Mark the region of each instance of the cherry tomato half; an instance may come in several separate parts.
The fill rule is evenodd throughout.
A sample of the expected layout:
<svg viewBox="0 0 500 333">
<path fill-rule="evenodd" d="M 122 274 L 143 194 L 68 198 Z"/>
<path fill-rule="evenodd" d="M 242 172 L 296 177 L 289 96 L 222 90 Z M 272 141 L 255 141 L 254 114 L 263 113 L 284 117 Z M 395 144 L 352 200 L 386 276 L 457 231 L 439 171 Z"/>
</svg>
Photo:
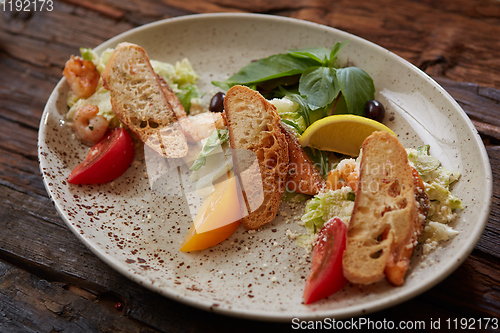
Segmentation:
<svg viewBox="0 0 500 333">
<path fill-rule="evenodd" d="M 116 179 L 124 173 L 133 161 L 134 155 L 134 144 L 128 132 L 122 128 L 117 128 L 110 131 L 96 144 L 92 147 L 83 162 L 76 167 L 71 173 L 68 178 L 68 182 L 74 184 L 98 184 L 107 182 Z"/>
<path fill-rule="evenodd" d="M 314 248 L 312 258 L 311 271 L 306 283 L 303 297 L 305 305 L 315 302 L 331 295 L 338 291 L 347 283 L 347 279 L 344 277 L 342 269 L 342 258 L 346 245 L 346 234 L 347 228 L 346 224 L 336 217 L 325 223 L 318 235 L 318 240 Z"/>
</svg>

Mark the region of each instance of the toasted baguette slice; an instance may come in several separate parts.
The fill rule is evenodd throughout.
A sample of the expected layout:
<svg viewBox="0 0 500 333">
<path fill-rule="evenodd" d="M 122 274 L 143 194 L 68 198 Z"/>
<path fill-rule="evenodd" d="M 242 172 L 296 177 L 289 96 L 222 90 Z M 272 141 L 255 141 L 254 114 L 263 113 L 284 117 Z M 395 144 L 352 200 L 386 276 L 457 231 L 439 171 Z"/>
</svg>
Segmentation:
<svg viewBox="0 0 500 333">
<path fill-rule="evenodd" d="M 173 111 L 178 121 L 179 119 L 187 117 L 184 107 L 175 93 L 163 77 L 162 77 L 158 75 L 157 76 L 160 82 L 161 87 L 165 95 L 168 102 L 172 108 Z"/>
<path fill-rule="evenodd" d="M 301 147 L 295 134 L 286 124 L 282 124 L 282 129 L 288 145 L 289 157 L 290 160 L 289 164 L 287 185 L 290 190 L 300 193 L 311 195 L 316 195 L 325 185 L 325 181 L 318 170 L 315 167 L 310 159 Z"/>
<path fill-rule="evenodd" d="M 111 91 L 111 102 L 114 112 L 118 119 L 132 131 L 146 144 L 165 157 L 176 158 L 186 156 L 188 149 L 187 142 L 179 127 L 175 113 L 168 101 L 159 78 L 153 70 L 148 57 L 144 49 L 137 45 L 129 43 L 121 43 L 115 49 L 102 74 L 104 88 Z"/>
<path fill-rule="evenodd" d="M 230 146 L 236 152 L 233 156 L 236 174 L 240 177 L 240 182 L 249 213 L 241 222 L 246 229 L 257 229 L 270 222 L 275 218 L 284 191 L 288 168 L 289 159 L 287 142 L 280 126 L 280 118 L 274 106 L 261 96 L 258 92 L 243 86 L 234 86 L 226 94 L 224 101 L 225 114 L 229 133 Z M 258 168 L 252 169 L 252 160 L 248 155 L 252 155 L 258 160 Z M 263 196 L 263 200 L 256 210 L 253 204 L 257 198 Z M 254 154 L 244 154 L 246 150 Z"/>
<path fill-rule="evenodd" d="M 362 143 L 362 159 L 360 165 L 359 186 L 347 235 L 346 247 L 343 257 L 343 269 L 345 277 L 352 283 L 369 284 L 376 282 L 384 278 L 386 270 L 391 273 L 387 278 L 394 284 L 402 284 L 409 262 L 410 257 L 420 232 L 417 226 L 421 226 L 425 217 L 419 213 L 419 204 L 416 199 L 416 182 L 414 178 L 413 169 L 408 162 L 406 150 L 396 137 L 384 132 L 375 132 Z"/>
<path fill-rule="evenodd" d="M 387 264 L 385 268 L 386 279 L 391 283 L 398 286 L 404 284 L 404 278 L 408 269 L 413 251 L 424 229 L 427 215 L 430 208 L 430 202 L 425 190 L 424 185 L 418 173 L 415 168 L 412 168 L 414 184 L 415 186 L 415 198 L 417 202 L 418 217 L 414 220 L 413 225 L 414 231 L 411 237 L 406 244 L 402 244 L 389 254 Z"/>
</svg>

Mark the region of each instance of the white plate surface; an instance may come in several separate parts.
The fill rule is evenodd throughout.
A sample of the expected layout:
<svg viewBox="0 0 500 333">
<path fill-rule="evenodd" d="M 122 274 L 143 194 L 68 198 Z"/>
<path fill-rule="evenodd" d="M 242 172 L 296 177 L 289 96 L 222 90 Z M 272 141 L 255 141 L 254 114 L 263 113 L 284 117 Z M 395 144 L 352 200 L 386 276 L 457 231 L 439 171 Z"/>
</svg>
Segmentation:
<svg viewBox="0 0 500 333">
<path fill-rule="evenodd" d="M 67 108 L 65 103 L 68 87 L 64 79 L 59 82 L 47 103 L 40 126 L 39 139 L 40 166 L 45 186 L 63 219 L 80 240 L 109 265 L 131 279 L 165 296 L 196 307 L 238 317 L 275 321 L 289 321 L 293 318 L 311 319 L 352 317 L 383 309 L 414 297 L 440 282 L 462 263 L 474 247 L 483 231 L 489 215 L 492 190 L 491 168 L 482 142 L 471 122 L 461 108 L 443 89 L 424 73 L 391 52 L 360 38 L 332 28 L 303 21 L 274 16 L 247 14 L 207 14 L 181 17 L 153 23 L 121 34 L 97 47 L 98 53 L 123 41 L 136 43 L 144 47 L 151 58 L 172 63 L 187 56 L 200 76 L 199 84 L 202 91 L 211 92 L 211 80 L 223 80 L 253 60 L 290 49 L 317 46 L 331 47 L 335 42 L 350 40 L 339 58 L 365 70 L 374 78 L 377 99 L 381 101 L 395 120 L 386 121 L 407 148 L 430 143 L 431 154 L 439 158 L 446 167 L 461 171 L 462 177 L 452 190 L 463 202 L 465 207 L 452 226 L 461 233 L 451 241 L 445 243 L 426 260 L 417 253 L 413 257 L 411 270 L 403 287 L 393 287 L 384 282 L 369 286 L 348 286 L 333 296 L 309 306 L 302 305 L 302 291 L 310 266 L 303 257 L 305 252 L 284 234 L 287 229 L 302 232 L 293 217 L 303 215 L 302 207 L 281 206 L 288 216 L 279 215 L 274 222 L 255 234 L 249 234 L 242 227 L 225 242 L 209 250 L 188 254 L 179 252 L 179 246 L 190 225 L 189 210 L 185 201 L 169 194 L 168 190 L 150 191 L 142 149 L 138 145 L 135 161 L 123 176 L 111 183 L 93 186 L 73 186 L 65 181 L 71 170 L 84 159 L 87 149 L 74 138 L 70 127 L 61 125 Z"/>
</svg>

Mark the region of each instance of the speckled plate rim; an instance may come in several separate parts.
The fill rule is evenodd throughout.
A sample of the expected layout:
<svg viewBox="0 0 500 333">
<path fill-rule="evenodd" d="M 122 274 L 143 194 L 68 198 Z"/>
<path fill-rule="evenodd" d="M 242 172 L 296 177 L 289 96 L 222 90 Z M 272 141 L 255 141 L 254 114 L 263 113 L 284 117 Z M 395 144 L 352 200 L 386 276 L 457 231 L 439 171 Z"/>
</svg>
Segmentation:
<svg viewBox="0 0 500 333">
<path fill-rule="evenodd" d="M 384 297 L 378 300 L 347 308 L 313 312 L 308 314 L 298 313 L 269 313 L 265 311 L 246 311 L 214 307 L 212 302 L 201 301 L 194 297 L 183 296 L 174 291 L 150 285 L 145 277 L 132 274 L 121 264 L 117 262 L 100 248 L 96 247 L 77 231 L 74 227 L 65 217 L 65 213 L 58 201 L 53 198 L 46 179 L 43 175 L 43 168 L 49 163 L 39 151 L 44 138 L 43 125 L 50 111 L 48 107 L 55 94 L 63 83 L 63 79 L 58 83 L 48 101 L 41 119 L 38 140 L 40 168 L 42 175 L 44 186 L 54 202 L 56 209 L 70 229 L 77 237 L 85 245 L 104 262 L 128 278 L 150 289 L 174 300 L 202 309 L 230 316 L 256 320 L 289 322 L 294 318 L 300 318 L 304 320 L 319 320 L 325 318 L 347 318 L 366 314 L 381 310 L 408 300 L 428 290 L 443 280 L 462 264 L 462 263 L 473 250 L 485 228 L 490 212 L 493 187 L 491 168 L 486 150 L 478 133 L 471 121 L 455 100 L 437 83 L 426 74 L 407 61 L 375 44 L 361 38 L 339 30 L 307 21 L 277 16 L 258 14 L 224 13 L 190 15 L 167 19 L 141 26 L 116 36 L 96 47 L 96 51 L 101 51 L 120 40 L 138 32 L 146 32 L 150 29 L 180 21 L 190 22 L 207 19 L 243 18 L 271 22 L 278 22 L 282 24 L 299 25 L 306 27 L 320 27 L 340 36 L 363 43 L 365 47 L 386 51 L 390 60 L 404 64 L 410 71 L 419 75 L 438 90 L 448 101 L 450 108 L 454 109 L 457 116 L 474 134 L 474 144 L 480 151 L 484 164 L 483 172 L 486 184 L 485 196 L 491 200 L 483 203 L 481 210 L 477 212 L 477 224 L 474 230 L 468 237 L 464 247 L 457 251 L 456 260 L 449 261 L 444 264 L 440 273 L 431 281 L 424 285 L 418 285 L 413 288 L 408 288 L 393 297 Z"/>
</svg>

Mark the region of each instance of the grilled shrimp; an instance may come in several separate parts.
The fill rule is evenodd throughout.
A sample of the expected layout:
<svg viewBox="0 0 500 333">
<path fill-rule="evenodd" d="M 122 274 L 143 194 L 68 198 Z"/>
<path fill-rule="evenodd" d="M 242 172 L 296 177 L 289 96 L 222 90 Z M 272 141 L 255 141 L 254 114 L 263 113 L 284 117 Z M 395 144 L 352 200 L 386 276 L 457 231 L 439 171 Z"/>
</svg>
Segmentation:
<svg viewBox="0 0 500 333">
<path fill-rule="evenodd" d="M 98 85 L 100 77 L 100 74 L 93 63 L 91 61 L 85 60 L 80 57 L 71 56 L 71 59 L 67 61 L 63 73 L 72 91 L 80 98 L 87 98 L 94 94 Z"/>
<path fill-rule="evenodd" d="M 355 193 L 357 192 L 359 177 L 359 169 L 356 163 L 353 159 L 349 159 L 341 162 L 335 169 L 330 171 L 327 176 L 326 187 L 333 190 L 339 189 L 347 185 L 349 185 Z"/>
<path fill-rule="evenodd" d="M 90 146 L 96 143 L 101 140 L 104 136 L 108 128 L 109 122 L 105 117 L 98 115 L 99 107 L 92 105 L 83 105 L 76 110 L 74 117 L 73 124 L 73 128 L 77 136 L 81 139 L 83 143 Z"/>
<path fill-rule="evenodd" d="M 199 142 L 203 139 L 208 137 L 216 129 L 222 129 L 225 127 L 224 120 L 220 113 L 205 112 L 194 116 L 188 116 L 179 118 L 178 120 L 182 130 L 185 135 L 188 142 L 193 143 Z"/>
</svg>

